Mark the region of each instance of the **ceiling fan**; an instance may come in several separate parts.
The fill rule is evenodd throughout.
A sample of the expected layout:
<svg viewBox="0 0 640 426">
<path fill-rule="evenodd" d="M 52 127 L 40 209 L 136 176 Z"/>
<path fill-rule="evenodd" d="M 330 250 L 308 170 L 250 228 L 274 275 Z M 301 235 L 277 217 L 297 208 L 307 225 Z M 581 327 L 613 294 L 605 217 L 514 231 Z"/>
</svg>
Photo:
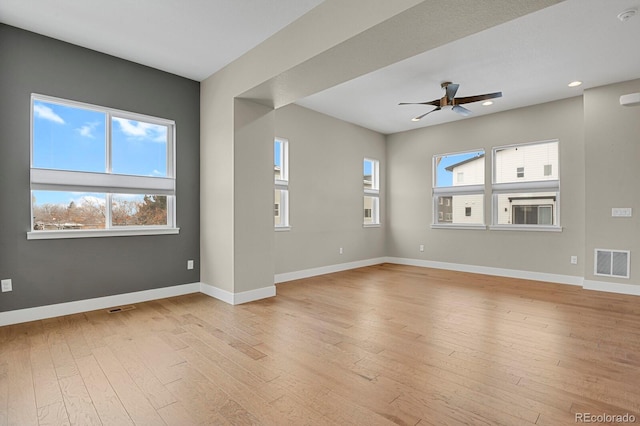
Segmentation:
<svg viewBox="0 0 640 426">
<path fill-rule="evenodd" d="M 460 85 L 449 82 L 442 82 L 441 86 L 445 93 L 442 98 L 427 102 L 415 103 L 401 103 L 398 105 L 431 105 L 436 107 L 436 108 L 426 113 L 412 119 L 412 121 L 418 121 L 432 112 L 440 110 L 446 106 L 451 106 L 452 110 L 464 116 L 469 116 L 472 112 L 460 104 L 464 104 L 502 97 L 502 92 L 491 93 L 480 95 L 456 98 L 455 95 Z"/>
</svg>

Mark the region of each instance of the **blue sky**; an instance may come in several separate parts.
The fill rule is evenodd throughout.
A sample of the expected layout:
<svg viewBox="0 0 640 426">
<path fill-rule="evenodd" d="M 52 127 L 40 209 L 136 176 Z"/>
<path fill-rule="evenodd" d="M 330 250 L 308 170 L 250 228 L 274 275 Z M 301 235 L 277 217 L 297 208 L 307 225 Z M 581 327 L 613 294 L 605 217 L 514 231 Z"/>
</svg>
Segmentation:
<svg viewBox="0 0 640 426">
<path fill-rule="evenodd" d="M 274 165 L 280 167 L 281 167 L 281 154 L 282 144 L 277 141 L 274 144 Z"/>
<path fill-rule="evenodd" d="M 167 127 L 134 120 L 113 117 L 111 123 L 107 124 L 107 114 L 97 111 L 36 100 L 33 104 L 33 167 L 102 173 L 106 171 L 106 126 L 110 125 L 112 144 L 112 173 L 145 176 L 167 176 Z M 69 203 L 68 197 L 74 193 L 38 191 L 37 198 L 38 204 L 50 202 Z"/>
</svg>

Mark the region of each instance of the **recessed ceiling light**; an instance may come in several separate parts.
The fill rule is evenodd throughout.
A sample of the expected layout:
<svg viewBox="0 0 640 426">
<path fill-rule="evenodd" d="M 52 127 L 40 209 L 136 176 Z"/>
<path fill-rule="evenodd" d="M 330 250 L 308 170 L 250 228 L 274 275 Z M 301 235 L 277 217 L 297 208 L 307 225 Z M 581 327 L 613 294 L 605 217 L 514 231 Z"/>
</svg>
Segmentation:
<svg viewBox="0 0 640 426">
<path fill-rule="evenodd" d="M 569 87 L 577 87 L 583 84 L 582 83 L 581 81 L 574 81 L 568 84 Z"/>
<path fill-rule="evenodd" d="M 637 14 L 637 9 L 629 9 L 624 11 L 617 15 L 618 19 L 623 22 L 627 21 L 629 19 Z"/>
<path fill-rule="evenodd" d="M 493 101 L 486 101 L 481 104 L 484 106 L 489 106 L 493 104 Z"/>
</svg>

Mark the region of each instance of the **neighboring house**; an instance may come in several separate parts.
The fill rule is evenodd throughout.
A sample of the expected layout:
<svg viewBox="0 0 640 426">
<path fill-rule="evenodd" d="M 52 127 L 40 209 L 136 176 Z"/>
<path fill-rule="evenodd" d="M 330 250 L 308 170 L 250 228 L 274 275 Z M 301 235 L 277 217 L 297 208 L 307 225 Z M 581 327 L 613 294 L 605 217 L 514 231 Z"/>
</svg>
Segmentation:
<svg viewBox="0 0 640 426">
<path fill-rule="evenodd" d="M 558 149 L 551 144 L 536 144 L 495 150 L 495 183 L 533 182 L 558 179 Z M 501 194 L 497 196 L 497 224 L 530 224 L 551 225 L 556 223 L 557 207 L 557 194 L 553 192 L 535 192 L 525 193 L 520 192 L 512 194 Z M 468 223 L 483 223 L 483 195 L 475 194 L 440 198 L 438 209 L 439 220 L 442 213 L 444 219 L 439 222 Z M 484 154 L 446 167 L 445 170 L 452 173 L 453 186 L 484 184 Z M 447 202 L 450 197 L 452 221 L 447 220 L 447 206 L 442 204 Z"/>
<path fill-rule="evenodd" d="M 473 195 L 465 195 L 447 196 L 439 197 L 438 204 L 438 219 L 439 223 L 475 224 L 484 222 L 483 199 L 483 195 L 475 194 Z M 452 186 L 484 184 L 484 154 L 479 156 L 456 163 L 445 168 L 446 171 L 452 173 Z"/>
</svg>

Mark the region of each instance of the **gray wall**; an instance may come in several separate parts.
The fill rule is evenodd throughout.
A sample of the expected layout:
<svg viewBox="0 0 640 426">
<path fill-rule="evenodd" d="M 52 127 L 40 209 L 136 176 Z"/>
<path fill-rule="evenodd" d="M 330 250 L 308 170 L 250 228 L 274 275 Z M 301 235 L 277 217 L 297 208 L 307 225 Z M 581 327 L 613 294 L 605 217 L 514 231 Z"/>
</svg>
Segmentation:
<svg viewBox="0 0 640 426">
<path fill-rule="evenodd" d="M 289 153 L 290 231 L 275 232 L 275 274 L 290 272 L 385 256 L 385 227 L 387 187 L 385 183 L 386 169 L 385 137 L 379 133 L 294 105 L 276 110 L 275 135 L 289 140 Z M 383 226 L 376 228 L 363 228 L 363 161 L 365 157 L 380 160 L 381 219 Z M 344 255 L 338 254 L 341 246 L 344 250 Z"/>
<path fill-rule="evenodd" d="M 387 139 L 388 232 L 387 237 L 387 255 L 397 257 L 576 276 L 582 276 L 584 256 L 584 183 L 583 110 L 582 97 L 574 98 L 391 135 Z M 484 148 L 487 156 L 485 171 L 486 194 L 490 194 L 491 174 L 491 149 L 496 146 L 553 139 L 560 140 L 561 232 L 539 232 L 484 230 L 431 229 L 432 217 L 432 155 Z M 490 224 L 491 198 L 485 195 L 485 221 Z M 579 255 L 579 265 L 570 265 L 570 255 Z M 420 244 L 425 244 L 425 251 L 421 253 L 418 248 Z"/>
<path fill-rule="evenodd" d="M 273 168 L 274 118 L 275 114 L 272 108 L 243 99 L 236 99 L 234 111 L 234 161 L 243 167 L 234 167 L 234 293 L 238 293 L 273 286 L 274 265 L 273 196 Z"/>
<path fill-rule="evenodd" d="M 5 311 L 163 287 L 199 281 L 199 83 L 18 29 L 0 24 L 0 160 L 0 277 L 13 279 L 13 292 L 0 294 L 0 311 Z M 177 135 L 177 223 L 180 228 L 180 235 L 46 240 L 26 240 L 30 224 L 29 162 L 30 144 L 30 96 L 32 92 L 85 102 L 175 120 Z M 190 271 L 186 269 L 186 259 L 196 259 L 196 268 Z"/>
<path fill-rule="evenodd" d="M 640 180 L 640 106 L 629 107 L 619 105 L 619 96 L 626 94 L 640 92 L 640 79 L 632 81 L 586 90 L 584 95 L 586 166 L 586 247 L 587 261 L 585 265 L 585 279 L 630 284 L 640 284 L 640 193 L 638 187 Z M 630 279 L 619 279 L 607 277 L 597 277 L 593 275 L 594 265 L 593 260 L 595 248 L 631 250 L 630 267 Z M 611 218 L 611 209 L 615 207 L 632 207 L 634 216 L 630 218 Z"/>
</svg>

